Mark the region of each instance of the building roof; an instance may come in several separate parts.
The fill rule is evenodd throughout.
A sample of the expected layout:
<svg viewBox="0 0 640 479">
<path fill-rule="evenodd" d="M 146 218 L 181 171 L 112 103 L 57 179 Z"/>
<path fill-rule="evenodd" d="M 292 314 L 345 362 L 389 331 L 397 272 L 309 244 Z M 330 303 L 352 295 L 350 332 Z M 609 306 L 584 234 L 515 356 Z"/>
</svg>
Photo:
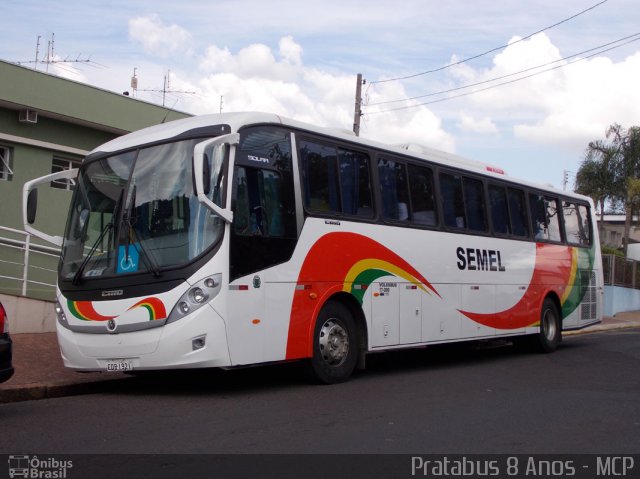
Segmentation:
<svg viewBox="0 0 640 479">
<path fill-rule="evenodd" d="M 187 113 L 178 111 L 67 79 L 0 60 L 0 106 L 17 111 L 27 109 L 35 110 L 39 115 L 118 134 L 123 134 L 143 128 L 150 125 L 191 116 Z"/>
</svg>

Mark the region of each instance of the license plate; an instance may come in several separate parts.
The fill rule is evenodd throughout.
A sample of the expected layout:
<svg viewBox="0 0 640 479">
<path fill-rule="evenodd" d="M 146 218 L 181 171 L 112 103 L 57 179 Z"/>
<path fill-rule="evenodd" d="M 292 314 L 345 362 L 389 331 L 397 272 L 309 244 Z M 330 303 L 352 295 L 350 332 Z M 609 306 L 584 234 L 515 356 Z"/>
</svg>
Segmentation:
<svg viewBox="0 0 640 479">
<path fill-rule="evenodd" d="M 133 360 L 129 359 L 114 359 L 106 361 L 106 370 L 109 372 L 119 372 L 130 371 L 134 369 Z"/>
</svg>

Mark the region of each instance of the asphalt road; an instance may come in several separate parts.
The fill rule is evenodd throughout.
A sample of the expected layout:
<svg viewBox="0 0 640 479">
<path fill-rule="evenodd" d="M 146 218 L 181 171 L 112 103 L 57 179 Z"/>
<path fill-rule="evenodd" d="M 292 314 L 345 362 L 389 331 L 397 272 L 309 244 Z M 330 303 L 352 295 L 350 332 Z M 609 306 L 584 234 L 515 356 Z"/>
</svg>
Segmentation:
<svg viewBox="0 0 640 479">
<path fill-rule="evenodd" d="M 555 354 L 522 354 L 508 346 L 473 349 L 458 346 L 370 355 L 367 371 L 357 373 L 349 383 L 332 386 L 310 386 L 297 365 L 179 374 L 159 374 L 130 381 L 125 388 L 106 393 L 0 405 L 0 454 L 55 454 L 280 453 L 344 453 L 459 454 L 488 453 L 525 454 L 640 453 L 640 329 L 569 336 Z"/>
</svg>

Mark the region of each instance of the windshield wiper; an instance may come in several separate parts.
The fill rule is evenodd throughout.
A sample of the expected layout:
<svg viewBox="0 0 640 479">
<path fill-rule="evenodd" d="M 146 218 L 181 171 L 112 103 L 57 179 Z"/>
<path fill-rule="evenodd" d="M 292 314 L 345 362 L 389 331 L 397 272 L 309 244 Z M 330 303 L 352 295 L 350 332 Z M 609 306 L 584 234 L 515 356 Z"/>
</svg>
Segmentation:
<svg viewBox="0 0 640 479">
<path fill-rule="evenodd" d="M 118 216 L 123 197 L 123 190 L 121 190 L 118 200 L 116 202 L 112 215 L 111 221 L 104 226 L 99 236 L 92 246 L 89 252 L 85 257 L 73 277 L 72 282 L 73 286 L 78 284 L 86 266 L 107 233 L 113 230 L 115 222 Z M 110 234 L 108 245 L 109 246 L 113 237 Z"/>
<path fill-rule="evenodd" d="M 113 228 L 113 222 L 108 222 L 104 227 L 99 236 L 92 246 L 88 254 L 87 254 L 74 275 L 72 282 L 73 285 L 77 285 L 87 264 L 95 252 L 98 246 L 102 241 L 107 232 Z"/>
<path fill-rule="evenodd" d="M 133 184 L 129 210 L 128 210 L 123 221 L 127 229 L 125 251 L 125 258 L 128 259 L 129 255 L 129 248 L 131 244 L 131 239 L 132 233 L 137 241 L 134 245 L 134 247 L 139 253 L 148 269 L 155 278 L 161 276 L 161 272 L 154 260 L 151 257 L 138 234 L 132 224 L 137 221 L 137 215 L 132 223 L 133 212 L 135 208 L 135 203 L 137 186 Z"/>
</svg>

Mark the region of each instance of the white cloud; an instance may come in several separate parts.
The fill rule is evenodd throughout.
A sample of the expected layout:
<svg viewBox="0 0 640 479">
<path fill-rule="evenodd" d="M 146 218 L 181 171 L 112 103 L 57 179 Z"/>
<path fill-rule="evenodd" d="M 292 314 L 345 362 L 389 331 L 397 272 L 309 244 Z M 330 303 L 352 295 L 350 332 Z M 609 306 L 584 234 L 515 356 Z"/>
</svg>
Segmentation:
<svg viewBox="0 0 640 479">
<path fill-rule="evenodd" d="M 393 144 L 409 144 L 414 143 L 449 152 L 455 152 L 455 139 L 443 129 L 441 120 L 434 114 L 426 108 L 421 107 L 415 109 L 398 111 L 380 116 L 373 116 L 367 120 L 362 135 L 383 142 Z"/>
<path fill-rule="evenodd" d="M 638 112 L 637 107 L 640 103 L 640 92 L 637 87 L 637 80 L 640 76 L 640 53 L 637 53 L 616 64 L 609 59 L 601 57 L 583 61 L 563 69 L 563 82 L 554 93 L 545 116 L 542 120 L 528 124 L 519 124 L 514 127 L 514 132 L 517 137 L 531 141 L 550 141 L 568 146 L 586 145 L 588 141 L 603 137 L 607 126 L 615 122 L 625 125 L 638 124 Z"/>
<path fill-rule="evenodd" d="M 191 34 L 185 29 L 175 24 L 169 25 L 165 25 L 157 14 L 153 14 L 134 18 L 129 21 L 129 37 L 134 41 L 141 44 L 146 52 L 163 57 L 165 57 L 172 53 L 181 51 L 188 53 L 188 48 L 191 42 Z"/>
<path fill-rule="evenodd" d="M 461 116 L 461 120 L 457 123 L 457 127 L 461 130 L 466 132 L 479 133 L 497 133 L 498 129 L 496 126 L 488 116 L 486 116 L 481 119 L 475 119 L 472 115 L 462 114 Z"/>
<path fill-rule="evenodd" d="M 511 45 L 495 57 L 491 69 L 474 69 L 467 64 L 453 67 L 450 73 L 459 81 L 466 83 L 479 82 L 521 71 L 539 65 L 557 62 L 545 68 L 564 65 L 560 68 L 510 84 L 468 96 L 469 100 L 465 108 L 468 112 L 457 125 L 464 131 L 482 131 L 493 133 L 496 119 L 512 125 L 514 137 L 537 143 L 552 143 L 561 147 L 582 148 L 591 140 L 601 137 L 607 126 L 614 122 L 628 125 L 637 123 L 637 106 L 640 102 L 640 91 L 637 87 L 637 79 L 640 75 L 640 52 L 617 63 L 605 57 L 586 59 L 570 65 L 561 60 L 562 56 L 546 34 L 542 33 L 531 38 Z M 518 77 L 514 76 L 499 81 L 507 81 Z M 491 84 L 477 87 L 483 88 Z"/>
<path fill-rule="evenodd" d="M 302 47 L 295 42 L 292 36 L 288 36 L 280 39 L 279 44 L 279 48 L 280 54 L 284 61 L 296 65 L 300 65 L 302 62 Z"/>
<path fill-rule="evenodd" d="M 392 98 L 405 98 L 409 96 L 401 82 L 383 82 L 364 87 L 365 106 L 372 105 L 365 109 L 361 131 L 362 136 L 393 144 L 415 143 L 450 152 L 455 152 L 455 138 L 444 130 L 441 119 L 425 106 L 419 106 L 417 101 L 409 101 L 393 104 L 385 103 L 374 105 Z M 351 102 L 345 104 L 353 104 L 355 85 L 352 79 L 351 89 L 349 90 Z"/>
<path fill-rule="evenodd" d="M 221 95 L 223 99 L 223 111 L 257 110 L 273 112 L 318 125 L 351 130 L 353 122 L 356 81 L 356 75 L 337 74 L 306 66 L 302 61 L 303 49 L 290 35 L 279 39 L 277 53 L 264 44 L 253 44 L 241 49 L 235 55 L 226 47 L 212 45 L 207 48 L 200 64 L 200 70 L 206 73 L 205 77 L 196 82 L 199 92 L 197 100 L 192 100 L 189 110 L 198 113 L 215 112 L 219 111 Z M 361 128 L 361 135 L 380 141 L 394 144 L 405 143 L 419 143 L 452 151 L 455 145 L 453 138 L 443 130 L 440 119 L 427 109 L 422 107 L 389 115 L 373 115 L 364 117 Z M 407 96 L 402 86 L 390 84 L 373 92 L 374 98 L 384 94 Z"/>
</svg>

